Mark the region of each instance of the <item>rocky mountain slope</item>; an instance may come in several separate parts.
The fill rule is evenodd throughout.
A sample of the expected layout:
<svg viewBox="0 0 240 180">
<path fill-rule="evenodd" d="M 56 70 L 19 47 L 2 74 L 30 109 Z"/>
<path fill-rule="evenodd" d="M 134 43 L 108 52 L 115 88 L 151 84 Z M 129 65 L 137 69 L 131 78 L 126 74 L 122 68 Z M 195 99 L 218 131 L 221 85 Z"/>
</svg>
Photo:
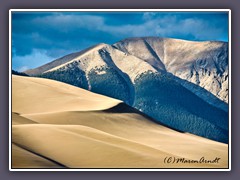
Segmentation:
<svg viewBox="0 0 240 180">
<path fill-rule="evenodd" d="M 146 38 L 132 38 L 126 39 L 115 44 L 113 46 L 128 54 L 133 55 L 147 62 L 157 69 L 160 70 L 164 70 L 171 73 L 180 78 L 188 81 L 198 85 L 204 88 L 216 96 L 223 101 L 228 102 L 228 43 L 222 42 L 214 42 L 210 41 L 202 42 L 197 42 L 175 39 L 170 39 L 151 37 Z"/>
<path fill-rule="evenodd" d="M 121 100 L 145 113 L 158 121 L 181 131 L 188 132 L 223 142 L 228 142 L 228 107 L 226 103 L 228 100 L 228 54 L 227 43 L 219 42 L 193 42 L 181 40 L 150 37 L 148 38 L 132 38 L 123 40 L 112 45 L 104 44 L 100 44 L 90 48 L 85 51 L 64 57 L 37 68 L 24 72 L 30 75 L 38 76 L 57 80 L 90 90 L 91 91 Z"/>
</svg>

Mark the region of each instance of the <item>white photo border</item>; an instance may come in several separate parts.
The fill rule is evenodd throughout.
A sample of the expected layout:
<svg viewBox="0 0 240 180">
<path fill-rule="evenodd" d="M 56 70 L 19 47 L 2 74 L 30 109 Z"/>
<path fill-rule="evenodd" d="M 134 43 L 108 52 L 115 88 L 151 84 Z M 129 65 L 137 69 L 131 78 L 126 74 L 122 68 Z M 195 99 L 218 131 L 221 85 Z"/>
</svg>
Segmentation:
<svg viewBox="0 0 240 180">
<path fill-rule="evenodd" d="M 9 171 L 231 171 L 231 9 L 10 9 L 9 12 Z M 228 12 L 228 51 L 229 73 L 229 80 L 228 84 L 229 88 L 228 104 L 229 108 L 228 114 L 229 120 L 229 134 L 228 155 L 228 168 L 88 168 L 90 169 L 84 168 L 76 168 L 62 169 L 34 168 L 12 168 L 12 144 L 11 146 L 12 140 L 12 12 Z"/>
</svg>

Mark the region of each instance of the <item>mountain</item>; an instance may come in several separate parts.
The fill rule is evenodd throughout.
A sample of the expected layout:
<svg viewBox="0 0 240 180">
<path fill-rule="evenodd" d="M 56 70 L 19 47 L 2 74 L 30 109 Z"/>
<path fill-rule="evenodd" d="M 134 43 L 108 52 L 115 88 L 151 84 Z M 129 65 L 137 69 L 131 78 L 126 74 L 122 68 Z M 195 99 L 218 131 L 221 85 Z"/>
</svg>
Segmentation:
<svg viewBox="0 0 240 180">
<path fill-rule="evenodd" d="M 127 105 L 121 101 L 101 95 L 57 81 L 41 78 L 27 77 L 12 75 L 12 131 L 11 162 L 12 168 L 228 168 L 228 145 L 190 134 L 178 132 L 156 123 L 150 118 L 139 111 Z M 203 157 L 210 160 L 214 160 L 217 156 L 221 160 L 217 163 L 164 163 L 165 157 L 174 157 L 189 160 L 198 160 Z"/>
<path fill-rule="evenodd" d="M 132 38 L 126 39 L 115 44 L 113 46 L 128 54 L 133 55 L 147 62 L 157 69 L 164 70 L 171 73 L 180 78 L 188 81 L 198 85 L 204 88 L 209 91 L 223 101 L 228 102 L 228 43 L 222 42 L 215 42 L 211 41 L 201 42 L 197 42 L 175 39 L 167 39 L 151 37 L 146 38 Z"/>
<path fill-rule="evenodd" d="M 53 79 L 71 84 L 91 91 L 121 100 L 155 119 L 157 121 L 184 132 L 188 132 L 215 140 L 228 143 L 228 107 L 227 103 L 228 93 L 228 54 L 227 43 L 221 42 L 195 42 L 164 38 L 149 37 L 145 38 L 131 38 L 115 43 L 114 45 L 102 44 L 97 45 L 79 53 L 74 53 L 74 56 L 70 55 L 61 58 L 35 69 L 24 72 L 30 75 Z"/>
<path fill-rule="evenodd" d="M 14 75 L 27 76 L 28 76 L 28 75 L 22 72 L 17 72 L 19 71 L 12 70 L 12 74 Z"/>
</svg>

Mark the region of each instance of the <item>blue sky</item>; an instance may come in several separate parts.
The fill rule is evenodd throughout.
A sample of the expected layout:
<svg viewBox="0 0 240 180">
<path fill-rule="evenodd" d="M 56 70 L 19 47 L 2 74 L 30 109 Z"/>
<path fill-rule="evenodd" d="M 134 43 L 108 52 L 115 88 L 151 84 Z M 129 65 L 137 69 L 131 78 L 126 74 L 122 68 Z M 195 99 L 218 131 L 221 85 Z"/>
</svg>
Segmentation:
<svg viewBox="0 0 240 180">
<path fill-rule="evenodd" d="M 199 41 L 209 40 L 228 41 L 228 16 L 227 12 L 13 12 L 12 17 L 12 68 L 19 71 L 37 67 L 58 58 L 73 52 L 79 51 L 99 43 L 103 43 L 112 44 L 123 39 L 130 37 L 142 37 L 149 36 L 166 37 L 190 40 Z"/>
</svg>

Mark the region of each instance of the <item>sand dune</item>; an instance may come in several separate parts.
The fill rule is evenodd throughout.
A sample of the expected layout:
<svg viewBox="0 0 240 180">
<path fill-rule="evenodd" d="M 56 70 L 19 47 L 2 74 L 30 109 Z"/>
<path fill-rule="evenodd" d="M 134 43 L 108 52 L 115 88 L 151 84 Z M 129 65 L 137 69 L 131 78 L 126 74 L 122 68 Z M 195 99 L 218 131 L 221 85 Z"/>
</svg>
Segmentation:
<svg viewBox="0 0 240 180">
<path fill-rule="evenodd" d="M 105 98 L 104 96 L 92 93 L 86 90 L 67 85 L 66 84 L 55 81 L 38 78 L 21 77 L 13 76 L 12 81 L 13 95 L 12 97 L 13 101 L 12 105 L 13 107 L 13 111 L 21 114 L 36 113 L 56 112 L 69 111 L 85 111 L 100 110 L 109 108 L 121 102 L 121 101 L 110 98 Z"/>
<path fill-rule="evenodd" d="M 12 167 L 15 168 L 184 168 L 188 167 L 193 168 L 228 168 L 228 145 L 185 133 L 181 133 L 155 123 L 141 113 L 118 100 L 106 97 L 83 90 L 63 83 L 45 79 L 15 76 L 13 76 L 12 123 Z M 188 160 L 199 160 L 202 156 L 207 160 L 213 160 L 217 157 L 221 158 L 218 163 L 163 163 L 166 157 L 184 158 Z"/>
<path fill-rule="evenodd" d="M 16 125 L 27 124 L 35 124 L 36 122 L 21 116 L 17 113 L 14 113 L 13 111 L 12 116 L 12 125 Z"/>
<path fill-rule="evenodd" d="M 45 167 L 52 168 L 63 168 L 65 167 L 61 165 L 46 158 L 29 151 L 16 145 L 17 144 L 12 144 L 12 155 L 13 153 L 12 160 L 12 166 L 15 168 L 47 168 Z"/>
</svg>

